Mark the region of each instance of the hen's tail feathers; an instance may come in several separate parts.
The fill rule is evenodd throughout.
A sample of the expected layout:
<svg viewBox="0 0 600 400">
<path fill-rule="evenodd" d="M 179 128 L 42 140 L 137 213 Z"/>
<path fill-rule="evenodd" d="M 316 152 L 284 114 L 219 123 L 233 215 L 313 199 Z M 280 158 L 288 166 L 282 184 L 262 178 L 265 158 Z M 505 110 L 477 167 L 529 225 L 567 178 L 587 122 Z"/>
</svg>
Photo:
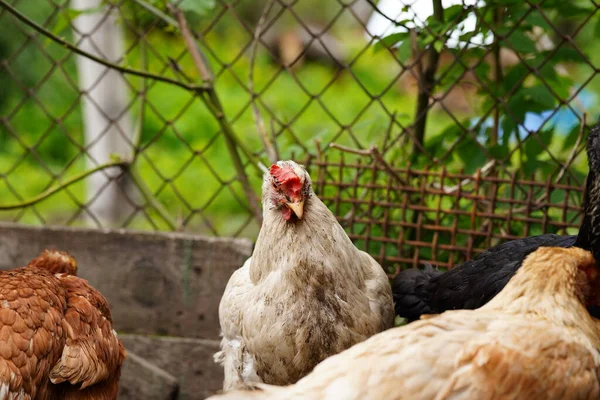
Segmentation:
<svg viewBox="0 0 600 400">
<path fill-rule="evenodd" d="M 217 352 L 213 355 L 213 359 L 215 363 L 224 366 L 226 359 L 226 354 L 224 348 L 227 344 L 227 340 L 223 337 L 223 333 L 221 332 L 219 336 L 221 337 L 220 348 L 221 350 Z"/>
<path fill-rule="evenodd" d="M 77 262 L 73 256 L 67 252 L 63 251 L 59 251 L 54 249 L 50 250 L 46 249 L 36 258 L 31 261 L 27 266 L 30 267 L 44 269 L 54 274 L 62 273 L 72 275 L 77 275 Z"/>
<path fill-rule="evenodd" d="M 434 278 L 444 273 L 426 263 L 424 270 L 413 268 L 402 271 L 393 279 L 392 288 L 395 310 L 396 314 L 411 321 L 418 320 L 422 314 L 434 314 L 437 312 L 431 308 L 429 301 L 428 284 L 432 278 Z"/>
<path fill-rule="evenodd" d="M 64 275 L 59 278 L 67 294 L 67 306 L 63 323 L 67 339 L 60 358 L 52 367 L 49 377 L 51 382 L 55 384 L 66 382 L 84 389 L 108 380 L 113 376 L 120 373 L 121 366 L 126 356 L 125 350 L 112 326 L 112 319 L 107 300 L 84 280 L 70 275 Z"/>
<path fill-rule="evenodd" d="M 225 354 L 223 350 L 220 350 L 213 355 L 213 359 L 216 364 L 223 365 L 225 361 Z"/>
</svg>

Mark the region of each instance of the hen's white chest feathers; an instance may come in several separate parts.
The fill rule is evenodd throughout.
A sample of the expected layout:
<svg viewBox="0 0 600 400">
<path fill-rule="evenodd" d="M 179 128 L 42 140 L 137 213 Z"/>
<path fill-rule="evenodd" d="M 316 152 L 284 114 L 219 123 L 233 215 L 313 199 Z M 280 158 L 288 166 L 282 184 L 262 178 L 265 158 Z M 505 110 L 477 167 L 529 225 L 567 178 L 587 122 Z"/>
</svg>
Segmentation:
<svg viewBox="0 0 600 400">
<path fill-rule="evenodd" d="M 295 382 L 310 372 L 319 362 L 352 346 L 393 325 L 393 308 L 390 287 L 384 271 L 370 256 L 356 249 L 334 217 L 318 198 L 312 196 L 305 206 L 305 219 L 293 225 L 282 220 L 278 211 L 267 211 L 253 255 L 231 278 L 220 305 L 220 320 L 224 338 L 222 352 L 218 356 L 225 368 L 225 390 L 247 385 L 252 382 L 262 382 L 277 385 L 287 385 Z M 239 341 L 239 348 L 234 350 L 228 342 Z"/>
</svg>

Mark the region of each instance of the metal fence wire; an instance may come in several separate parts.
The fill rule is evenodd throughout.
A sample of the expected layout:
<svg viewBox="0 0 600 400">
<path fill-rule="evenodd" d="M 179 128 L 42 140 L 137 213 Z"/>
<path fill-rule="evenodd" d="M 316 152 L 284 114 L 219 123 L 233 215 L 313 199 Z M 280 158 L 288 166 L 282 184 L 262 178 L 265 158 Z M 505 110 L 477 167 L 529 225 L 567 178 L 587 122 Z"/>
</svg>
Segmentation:
<svg viewBox="0 0 600 400">
<path fill-rule="evenodd" d="M 0 0 L 0 219 L 22 223 L 187 231 L 213 235 L 255 237 L 261 223 L 260 192 L 262 170 L 276 159 L 295 159 L 309 168 L 317 194 L 329 205 L 358 247 L 371 252 L 392 274 L 397 268 L 427 263 L 448 268 L 505 239 L 544 233 L 573 233 L 577 230 L 587 165 L 584 140 L 600 109 L 599 53 L 593 49 L 600 36 L 600 4 L 593 0 L 488 0 L 295 0 Z"/>
</svg>

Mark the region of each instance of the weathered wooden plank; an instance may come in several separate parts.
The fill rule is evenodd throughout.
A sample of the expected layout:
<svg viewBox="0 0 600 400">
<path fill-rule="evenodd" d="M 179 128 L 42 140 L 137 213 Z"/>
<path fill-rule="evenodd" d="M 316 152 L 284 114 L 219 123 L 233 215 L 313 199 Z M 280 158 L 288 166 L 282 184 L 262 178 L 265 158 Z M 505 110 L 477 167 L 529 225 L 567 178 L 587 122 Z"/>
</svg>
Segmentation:
<svg viewBox="0 0 600 400">
<path fill-rule="evenodd" d="M 119 384 L 118 400 L 175 400 L 179 399 L 178 395 L 179 389 L 178 381 L 175 377 L 143 358 L 128 350 L 127 358 L 124 363 Z"/>
<path fill-rule="evenodd" d="M 221 366 L 214 363 L 213 354 L 219 350 L 219 342 L 214 340 L 168 337 L 152 337 L 140 335 L 119 335 L 119 336 L 128 352 L 133 352 L 153 364 L 177 378 L 179 383 L 179 393 L 178 400 L 202 400 L 222 389 L 223 377 L 223 371 Z"/>
<path fill-rule="evenodd" d="M 24 265 L 46 248 L 55 248 L 68 251 L 78 259 L 79 274 L 105 295 L 111 306 L 115 327 L 119 332 L 139 333 L 217 339 L 219 333 L 218 304 L 230 275 L 251 255 L 252 241 L 243 239 L 213 238 L 180 233 L 154 233 L 119 230 L 102 230 L 56 227 L 33 227 L 2 223 L 0 227 L 0 269 L 10 269 Z"/>
</svg>

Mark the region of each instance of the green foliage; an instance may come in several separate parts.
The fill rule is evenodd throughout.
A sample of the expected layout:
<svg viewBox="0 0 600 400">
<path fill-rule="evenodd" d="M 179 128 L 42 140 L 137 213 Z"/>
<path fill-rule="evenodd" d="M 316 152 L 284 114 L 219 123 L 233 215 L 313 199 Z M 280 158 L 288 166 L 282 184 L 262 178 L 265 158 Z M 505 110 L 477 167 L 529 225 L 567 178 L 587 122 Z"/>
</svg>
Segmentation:
<svg viewBox="0 0 600 400">
<path fill-rule="evenodd" d="M 184 11 L 188 12 L 192 12 L 200 16 L 205 16 L 214 8 L 216 4 L 216 0 L 170 0 L 172 3 L 177 4 Z"/>
<path fill-rule="evenodd" d="M 387 36 L 375 43 L 374 47 L 374 51 L 377 52 L 387 48 L 400 42 L 408 42 L 409 34 L 408 32 L 398 32 L 400 33 L 395 33 Z"/>
<path fill-rule="evenodd" d="M 486 128 L 480 132 L 487 136 L 486 143 L 495 142 L 491 136 L 499 133 L 500 145 L 490 146 L 490 154 L 502 161 L 516 162 L 515 168 L 530 173 L 549 170 L 548 165 L 538 159 L 538 152 L 544 152 L 533 137 L 525 138 L 524 157 L 505 159 L 515 146 L 522 146 L 519 130 L 522 126 L 528 113 L 539 114 L 560 107 L 559 101 L 569 98 L 574 82 L 570 74 L 558 74 L 557 70 L 567 65 L 572 68 L 577 65 L 587 65 L 586 56 L 570 44 L 554 40 L 556 48 L 538 50 L 540 37 L 553 38 L 560 21 L 578 20 L 595 12 L 593 3 L 586 1 L 566 2 L 559 0 L 524 2 L 517 0 L 493 0 L 480 3 L 476 6 L 454 5 L 444 9 L 444 20 L 440 21 L 430 15 L 422 26 L 414 27 L 420 51 L 427 50 L 443 51 L 447 40 L 455 31 L 460 33 L 458 47 L 448 50 L 457 60 L 437 68 L 437 91 L 448 91 L 470 70 L 475 76 L 481 114 L 489 113 L 490 109 L 497 108 L 500 113 L 497 129 Z M 476 134 L 466 139 L 455 148 L 455 157 L 469 172 L 486 162 L 481 151 L 477 151 Z M 441 154 L 453 144 L 452 139 L 457 131 L 454 121 L 448 128 L 444 138 L 427 133 L 425 146 L 437 155 Z M 376 44 L 378 49 L 396 46 L 399 60 L 406 59 L 406 50 L 402 47 L 409 41 L 407 32 L 396 32 L 384 38 Z M 492 54 L 506 50 L 517 55 L 518 61 L 496 73 L 490 62 Z M 535 136 L 550 142 L 555 130 L 554 126 L 543 126 Z M 475 29 L 470 32 L 464 32 L 461 24 L 469 14 L 476 18 Z M 495 39 L 491 43 L 475 46 L 466 44 L 476 36 L 484 38 L 491 36 Z M 590 25 L 596 38 L 600 36 L 600 20 Z M 556 158 L 566 157 L 566 150 Z M 572 132 L 569 143 L 574 141 Z"/>
</svg>

